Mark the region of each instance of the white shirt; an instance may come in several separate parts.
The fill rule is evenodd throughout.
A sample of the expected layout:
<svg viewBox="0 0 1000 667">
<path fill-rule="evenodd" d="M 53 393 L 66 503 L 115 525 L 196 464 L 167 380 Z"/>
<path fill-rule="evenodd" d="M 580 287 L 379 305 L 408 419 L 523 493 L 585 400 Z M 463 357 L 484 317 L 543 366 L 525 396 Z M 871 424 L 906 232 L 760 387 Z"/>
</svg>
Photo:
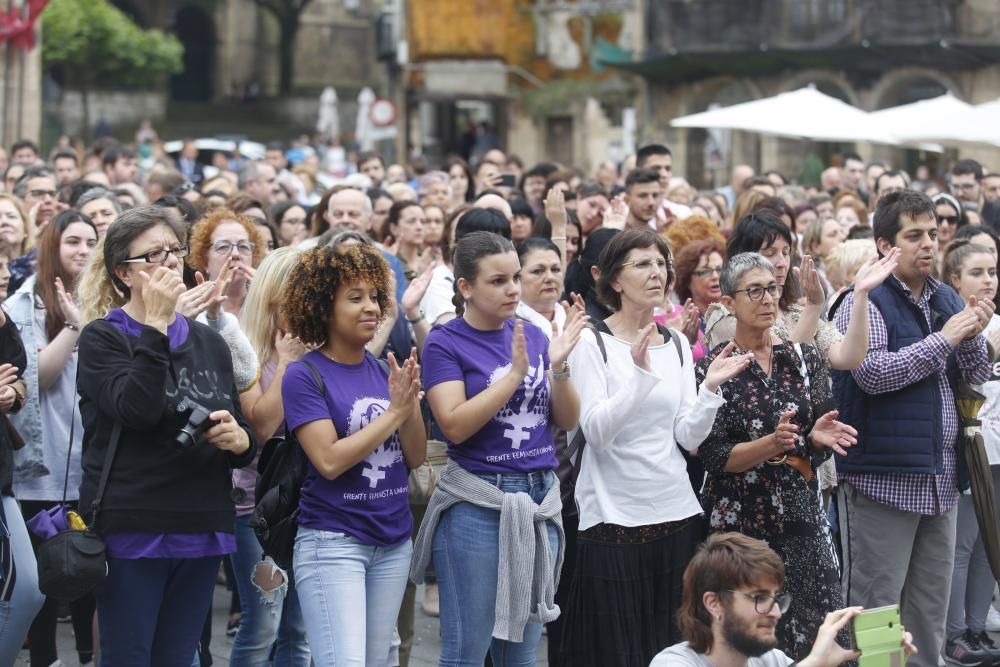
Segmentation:
<svg viewBox="0 0 1000 667">
<path fill-rule="evenodd" d="M 434 267 L 428 287 L 419 305 L 424 312 L 424 318 L 433 325 L 441 315 L 456 312 L 453 299 L 455 293 L 454 286 L 454 275 L 451 268 L 442 264 Z"/>
<path fill-rule="evenodd" d="M 586 329 L 570 357 L 570 369 L 581 403 L 580 425 L 588 439 L 575 492 L 581 531 L 603 522 L 633 527 L 680 520 L 698 514 L 702 511 L 688 479 L 686 464 L 677 444 L 692 452 L 709 435 L 718 408 L 726 402 L 719 394 L 697 389 L 690 347 L 683 344 L 683 370 L 672 339 L 649 349 L 652 373 L 640 369 L 631 358 L 631 343 L 602 333 L 608 356 L 607 365 L 603 360 L 592 330 Z"/>
<path fill-rule="evenodd" d="M 978 416 L 982 423 L 982 433 L 986 451 L 990 465 L 1000 465 L 1000 360 L 991 363 L 991 375 L 990 380 L 983 384 L 974 387 L 986 396 L 986 400 L 981 408 Z M 986 336 L 1000 328 L 1000 316 L 993 314 L 992 319 L 982 334 Z"/>
<path fill-rule="evenodd" d="M 703 654 L 698 653 L 689 647 L 686 641 L 667 648 L 655 656 L 649 667 L 715 667 L 710 659 Z M 758 657 L 752 657 L 747 660 L 746 667 L 786 667 L 794 662 L 781 651 L 776 648 Z"/>
<path fill-rule="evenodd" d="M 565 309 L 558 301 L 555 305 L 553 321 L 549 320 L 543 315 L 529 306 L 523 300 L 518 303 L 515 315 L 519 318 L 529 321 L 539 327 L 546 336 L 551 340 L 553 336 L 553 323 L 555 324 L 559 333 L 561 333 L 565 327 L 566 315 Z"/>
</svg>

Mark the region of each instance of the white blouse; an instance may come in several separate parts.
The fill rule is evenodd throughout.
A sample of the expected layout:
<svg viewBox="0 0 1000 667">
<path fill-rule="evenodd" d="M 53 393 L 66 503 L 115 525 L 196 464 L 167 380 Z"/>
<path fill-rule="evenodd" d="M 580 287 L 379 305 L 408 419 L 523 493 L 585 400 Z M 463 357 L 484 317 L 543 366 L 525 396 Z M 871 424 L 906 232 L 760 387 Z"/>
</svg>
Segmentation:
<svg viewBox="0 0 1000 667">
<path fill-rule="evenodd" d="M 690 451 L 696 450 L 709 434 L 718 408 L 726 402 L 719 394 L 697 389 L 690 346 L 683 345 L 683 369 L 672 341 L 649 348 L 652 373 L 642 370 L 632 360 L 629 342 L 602 333 L 608 356 L 607 365 L 603 360 L 592 330 L 586 329 L 570 357 L 570 369 L 581 403 L 580 427 L 588 438 L 575 491 L 581 531 L 603 522 L 633 527 L 680 520 L 701 513 L 701 508 L 689 482 L 685 461 L 677 444 Z"/>
</svg>

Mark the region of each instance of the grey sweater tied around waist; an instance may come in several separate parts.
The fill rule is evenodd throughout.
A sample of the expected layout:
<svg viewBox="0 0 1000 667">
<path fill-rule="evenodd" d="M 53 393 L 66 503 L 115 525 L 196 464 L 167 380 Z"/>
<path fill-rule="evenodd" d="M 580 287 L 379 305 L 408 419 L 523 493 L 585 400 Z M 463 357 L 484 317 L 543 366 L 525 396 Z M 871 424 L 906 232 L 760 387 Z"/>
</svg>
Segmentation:
<svg viewBox="0 0 1000 667">
<path fill-rule="evenodd" d="M 465 502 L 500 512 L 499 535 L 499 561 L 493 638 L 515 642 L 522 642 L 526 623 L 548 623 L 558 618 L 560 610 L 553 600 L 563 560 L 565 542 L 561 516 L 560 484 L 554 483 L 540 504 L 536 504 L 526 492 L 508 493 L 468 472 L 452 461 L 441 475 L 430 501 L 415 543 L 410 579 L 421 584 L 432 553 L 433 536 L 442 513 L 456 503 Z M 553 565 L 546 524 L 550 521 L 557 527 L 559 542 L 557 557 Z"/>
</svg>

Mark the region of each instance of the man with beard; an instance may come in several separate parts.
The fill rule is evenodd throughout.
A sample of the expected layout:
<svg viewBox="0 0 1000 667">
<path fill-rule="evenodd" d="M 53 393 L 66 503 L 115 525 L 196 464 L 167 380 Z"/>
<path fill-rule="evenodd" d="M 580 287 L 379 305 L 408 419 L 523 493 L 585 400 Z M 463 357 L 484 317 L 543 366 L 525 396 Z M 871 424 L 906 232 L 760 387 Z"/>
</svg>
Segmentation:
<svg viewBox="0 0 1000 667">
<path fill-rule="evenodd" d="M 762 542 L 738 533 L 716 533 L 709 537 L 689 564 L 684 574 L 682 601 L 676 618 L 685 641 L 665 649 L 654 658 L 649 667 L 785 667 L 794 663 L 791 659 L 777 648 L 776 625 L 791 601 L 790 596 L 780 591 L 784 583 L 784 567 L 779 555 Z M 798 667 L 832 667 L 858 658 L 861 652 L 845 649 L 835 642 L 836 635 L 861 612 L 862 607 L 851 607 L 829 613 L 821 626 L 809 656 L 797 663 Z M 904 633 L 903 646 L 907 654 L 915 652 L 909 633 Z"/>
</svg>

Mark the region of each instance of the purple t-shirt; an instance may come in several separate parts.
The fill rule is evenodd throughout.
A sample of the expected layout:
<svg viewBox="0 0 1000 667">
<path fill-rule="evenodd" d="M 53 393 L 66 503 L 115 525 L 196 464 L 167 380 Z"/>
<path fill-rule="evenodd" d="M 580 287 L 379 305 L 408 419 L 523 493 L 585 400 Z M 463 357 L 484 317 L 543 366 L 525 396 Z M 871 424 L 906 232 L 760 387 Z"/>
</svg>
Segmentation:
<svg viewBox="0 0 1000 667">
<path fill-rule="evenodd" d="M 309 528 L 349 534 L 367 544 L 392 547 L 410 538 L 413 523 L 408 504 L 408 472 L 397 431 L 365 459 L 333 480 L 325 480 L 309 461 L 301 493 L 299 525 Z M 388 375 L 373 355 L 367 353 L 361 363 L 354 365 L 338 363 L 318 351 L 313 351 L 288 366 L 282 381 L 282 394 L 286 423 L 293 432 L 301 426 L 317 420 L 332 420 L 339 440 L 359 431 L 382 414 L 389 406 Z M 311 371 L 302 360 L 312 363 L 323 379 L 327 393 L 322 396 Z"/>
<path fill-rule="evenodd" d="M 448 442 L 449 457 L 469 472 L 487 474 L 547 470 L 556 469 L 555 447 L 549 424 L 550 406 L 548 339 L 540 329 L 531 323 L 523 322 L 530 370 L 522 383 L 502 409 L 464 443 Z M 509 319 L 501 330 L 483 331 L 475 329 L 462 318 L 456 318 L 442 325 L 435 326 L 426 339 L 422 363 L 424 387 L 428 390 L 441 383 L 462 380 L 468 398 L 479 394 L 507 374 L 511 366 L 511 346 L 515 321 Z"/>
<path fill-rule="evenodd" d="M 235 535 L 231 533 L 218 532 L 185 534 L 173 533 L 115 533 L 103 535 L 109 557 L 123 559 L 158 558 L 192 558 L 225 555 L 236 551 Z M 143 325 L 129 316 L 120 307 L 110 310 L 105 319 L 127 336 L 139 337 Z M 189 321 L 179 314 L 167 328 L 168 348 L 173 349 L 180 346 L 187 340 L 189 332 Z"/>
</svg>

